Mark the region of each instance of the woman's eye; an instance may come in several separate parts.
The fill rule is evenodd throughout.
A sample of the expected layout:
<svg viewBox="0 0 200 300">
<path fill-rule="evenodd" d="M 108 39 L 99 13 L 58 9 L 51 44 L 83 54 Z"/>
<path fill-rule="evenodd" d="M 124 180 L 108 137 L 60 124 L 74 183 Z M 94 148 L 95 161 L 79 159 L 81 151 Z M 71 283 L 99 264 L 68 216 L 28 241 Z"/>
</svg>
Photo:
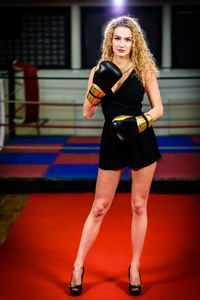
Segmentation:
<svg viewBox="0 0 200 300">
<path fill-rule="evenodd" d="M 126 41 L 129 42 L 132 40 L 128 38 L 127 37 Z"/>
<path fill-rule="evenodd" d="M 119 40 L 120 38 L 119 37 L 115 37 L 115 40 Z"/>
</svg>

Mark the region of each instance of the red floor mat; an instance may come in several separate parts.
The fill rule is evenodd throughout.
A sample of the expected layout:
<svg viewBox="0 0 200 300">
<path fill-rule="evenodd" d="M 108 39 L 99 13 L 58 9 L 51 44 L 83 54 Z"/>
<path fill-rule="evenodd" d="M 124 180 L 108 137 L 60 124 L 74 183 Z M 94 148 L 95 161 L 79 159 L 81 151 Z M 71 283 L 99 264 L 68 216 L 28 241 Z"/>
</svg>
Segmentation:
<svg viewBox="0 0 200 300">
<path fill-rule="evenodd" d="M 72 144 L 76 143 L 80 144 L 84 143 L 82 144 L 91 144 L 89 143 L 95 144 L 99 144 L 101 139 L 100 137 L 96 137 L 80 136 L 71 136 L 73 137 L 69 137 L 68 141 L 67 139 L 67 144 Z"/>
<path fill-rule="evenodd" d="M 160 162 L 158 163 L 156 171 L 154 177 L 159 179 L 162 178 L 188 178 L 186 179 L 195 178 L 200 178 L 200 153 L 162 153 L 162 158 Z"/>
<path fill-rule="evenodd" d="M 32 144 L 34 143 L 30 144 L 18 144 L 14 143 L 16 144 L 8 144 L 5 146 L 9 147 L 13 147 L 11 148 L 7 148 L 2 151 L 2 153 L 56 153 L 61 151 L 64 146 L 64 144 L 55 144 L 57 143 L 52 144 L 48 143 L 49 144 Z"/>
<path fill-rule="evenodd" d="M 37 165 L 29 164 L 19 164 L 15 165 L 11 164 L 0 164 L 0 170 L 1 178 L 42 178 L 47 171 L 49 167 L 50 166 L 46 164 L 42 165 L 36 164 Z"/>
<path fill-rule="evenodd" d="M 93 202 L 93 193 L 87 194 L 36 194 L 32 195 L 26 207 L 12 228 L 7 239 L 0 249 L 0 268 L 1 272 L 0 291 L 0 300 L 36 300 L 73 299 L 65 291 L 66 282 L 69 282 L 83 224 Z M 140 299 L 156 300 L 179 299 L 187 300 L 192 299 L 199 299 L 200 261 L 199 255 L 200 245 L 199 241 L 200 233 L 200 199 L 199 195 L 161 195 L 151 194 L 148 207 L 149 221 L 148 230 L 141 262 L 141 275 L 144 287 Z M 85 269 L 83 293 L 80 299 L 111 300 L 132 299 L 128 292 L 128 268 L 131 257 L 130 228 L 131 223 L 130 194 L 117 194 L 113 204 L 102 225 L 100 233 L 85 262 Z"/>
<path fill-rule="evenodd" d="M 97 153 L 81 153 L 81 156 L 80 153 L 59 153 L 55 161 L 54 160 L 54 164 L 72 164 L 76 165 L 83 164 L 98 164 L 99 162 L 99 154 Z"/>
</svg>

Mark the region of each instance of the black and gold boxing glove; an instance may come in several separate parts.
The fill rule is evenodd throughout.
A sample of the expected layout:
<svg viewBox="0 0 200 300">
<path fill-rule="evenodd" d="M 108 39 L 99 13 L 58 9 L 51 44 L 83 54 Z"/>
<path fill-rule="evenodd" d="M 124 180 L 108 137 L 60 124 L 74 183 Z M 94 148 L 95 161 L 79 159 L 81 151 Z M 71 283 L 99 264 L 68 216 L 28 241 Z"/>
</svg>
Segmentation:
<svg viewBox="0 0 200 300">
<path fill-rule="evenodd" d="M 127 115 L 120 115 L 114 118 L 111 123 L 111 130 L 113 137 L 117 139 L 119 142 L 123 143 L 127 143 L 133 140 L 133 138 L 151 126 L 153 122 L 153 120 L 150 114 L 146 113 L 135 117 Z"/>
<path fill-rule="evenodd" d="M 106 94 L 122 76 L 122 73 L 120 69 L 113 63 L 109 61 L 102 61 L 97 67 L 94 74 L 93 81 L 92 85 L 87 95 L 87 98 L 91 104 L 96 105 L 97 105 Z"/>
</svg>

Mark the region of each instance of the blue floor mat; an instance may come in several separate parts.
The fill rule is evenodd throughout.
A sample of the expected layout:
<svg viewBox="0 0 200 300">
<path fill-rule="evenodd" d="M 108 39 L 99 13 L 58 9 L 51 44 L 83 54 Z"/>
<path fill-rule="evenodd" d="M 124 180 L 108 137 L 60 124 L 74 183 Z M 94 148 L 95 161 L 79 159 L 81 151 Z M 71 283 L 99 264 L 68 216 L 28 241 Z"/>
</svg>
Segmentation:
<svg viewBox="0 0 200 300">
<path fill-rule="evenodd" d="M 64 147 L 66 148 L 61 150 L 61 153 L 99 153 L 100 145 L 98 144 L 81 144 L 75 143 L 77 144 L 66 144 Z"/>
<path fill-rule="evenodd" d="M 96 179 L 97 177 L 98 170 L 98 166 L 97 164 L 95 165 L 55 165 L 51 166 L 51 167 L 47 173 L 44 177 L 47 178 L 56 178 L 79 179 Z M 127 167 L 122 177 L 122 179 L 127 179 L 128 177 L 129 170 Z"/>
<path fill-rule="evenodd" d="M 187 152 L 189 153 L 200 152 L 200 145 L 194 143 L 190 136 L 158 136 L 157 139 L 160 152 L 165 153 L 180 153 Z"/>
<path fill-rule="evenodd" d="M 178 146 L 182 147 L 185 146 L 195 146 L 195 144 L 189 136 L 157 136 L 157 139 L 159 147 L 165 147 L 174 146 L 174 147 Z"/>
<path fill-rule="evenodd" d="M 173 146 L 173 149 L 169 149 L 171 148 L 167 149 L 166 147 L 159 147 L 160 152 L 163 153 L 196 153 L 200 152 L 200 148 L 198 147 L 194 147 L 194 149 L 190 148 L 186 147 L 188 148 L 181 147 L 183 148 L 179 147 L 176 150 Z"/>
<path fill-rule="evenodd" d="M 14 137 L 7 140 L 6 143 L 11 144 L 28 144 L 26 143 L 35 144 L 43 144 L 48 143 L 50 144 L 55 143 L 57 144 L 62 143 L 66 143 L 69 137 L 63 136 L 17 136 L 19 137 Z"/>
<path fill-rule="evenodd" d="M 57 153 L 0 153 L 0 164 L 52 164 L 55 159 L 57 155 Z"/>
</svg>

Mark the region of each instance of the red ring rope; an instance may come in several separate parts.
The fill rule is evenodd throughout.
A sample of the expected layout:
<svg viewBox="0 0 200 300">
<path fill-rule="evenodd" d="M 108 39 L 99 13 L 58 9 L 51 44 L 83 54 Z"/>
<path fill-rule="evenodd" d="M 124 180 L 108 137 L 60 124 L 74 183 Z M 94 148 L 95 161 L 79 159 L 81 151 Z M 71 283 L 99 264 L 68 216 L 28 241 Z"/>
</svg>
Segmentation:
<svg viewBox="0 0 200 300">
<path fill-rule="evenodd" d="M 0 126 L 10 127 L 12 126 L 16 127 L 39 128 L 65 128 L 86 129 L 102 129 L 103 126 L 76 126 L 78 125 L 73 126 L 69 125 L 50 125 L 34 124 L 36 125 L 30 124 L 6 124 L 0 123 Z M 155 128 L 159 129 L 176 128 L 200 128 L 200 125 L 168 125 L 158 126 L 156 125 L 152 127 Z"/>
<path fill-rule="evenodd" d="M 39 103 L 36 101 L 29 101 L 11 100 L 0 100 L 0 102 L 9 103 L 26 104 L 31 104 L 39 106 L 41 105 L 42 106 L 81 106 L 84 104 L 82 103 L 74 103 L 56 102 L 39 102 Z M 185 105 L 189 106 L 196 105 L 200 105 L 200 101 L 198 104 L 197 102 L 187 103 L 180 102 L 178 103 L 163 103 L 164 106 L 174 106 Z M 150 105 L 145 103 L 142 105 L 146 106 Z"/>
</svg>

